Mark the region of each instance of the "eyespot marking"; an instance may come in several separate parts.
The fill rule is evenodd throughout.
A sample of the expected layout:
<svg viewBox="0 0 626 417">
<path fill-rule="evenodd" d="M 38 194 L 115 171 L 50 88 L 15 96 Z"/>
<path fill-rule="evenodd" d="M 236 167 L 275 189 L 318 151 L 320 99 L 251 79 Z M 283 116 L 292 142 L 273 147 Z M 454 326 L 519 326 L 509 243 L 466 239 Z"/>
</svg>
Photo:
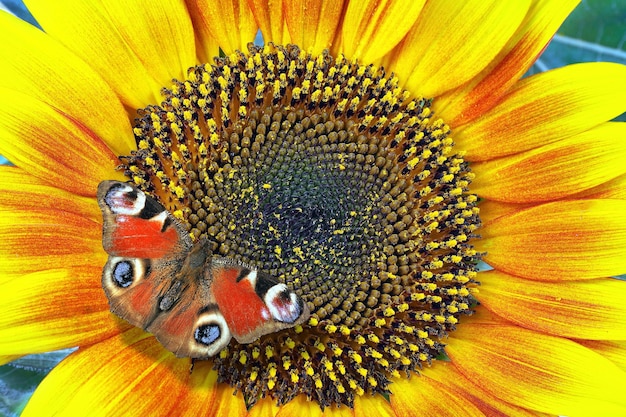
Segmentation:
<svg viewBox="0 0 626 417">
<path fill-rule="evenodd" d="M 216 324 L 206 324 L 195 329 L 194 335 L 194 339 L 199 343 L 208 346 L 212 345 L 215 341 L 219 339 L 221 334 L 220 326 Z"/>
<path fill-rule="evenodd" d="M 121 288 L 126 288 L 133 284 L 134 278 L 134 269 L 131 261 L 124 260 L 117 263 L 113 268 L 112 275 L 112 279 L 115 285 Z"/>
</svg>

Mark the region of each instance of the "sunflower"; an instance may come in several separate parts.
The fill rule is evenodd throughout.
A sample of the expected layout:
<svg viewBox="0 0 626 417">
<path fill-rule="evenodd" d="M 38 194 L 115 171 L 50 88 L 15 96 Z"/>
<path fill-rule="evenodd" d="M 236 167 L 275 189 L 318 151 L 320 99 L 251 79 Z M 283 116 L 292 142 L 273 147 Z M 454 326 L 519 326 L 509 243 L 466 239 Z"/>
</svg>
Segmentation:
<svg viewBox="0 0 626 417">
<path fill-rule="evenodd" d="M 54 2 L 26 1 L 43 31 L 7 14 L 1 14 L 0 150 L 15 166 L 0 166 L 0 360 L 5 363 L 26 354 L 78 346 L 38 387 L 23 415 L 125 415 L 469 415 L 626 415 L 626 344 L 625 282 L 610 278 L 626 272 L 626 152 L 624 123 L 609 121 L 626 111 L 626 67 L 605 63 L 577 64 L 521 79 L 576 3 L 572 1 L 322 1 L 282 2 L 255 0 L 163 2 L 77 1 Z M 303 326 L 274 332 L 246 345 L 233 342 L 211 360 L 191 362 L 166 350 L 153 336 L 112 315 L 99 280 L 107 257 L 102 247 L 102 217 L 95 198 L 98 182 L 112 179 L 132 182 L 178 217 L 193 239 L 206 239 L 213 254 L 251 264 L 285 283 L 309 305 L 311 317 Z M 251 44 L 260 29 L 264 45 Z"/>
</svg>

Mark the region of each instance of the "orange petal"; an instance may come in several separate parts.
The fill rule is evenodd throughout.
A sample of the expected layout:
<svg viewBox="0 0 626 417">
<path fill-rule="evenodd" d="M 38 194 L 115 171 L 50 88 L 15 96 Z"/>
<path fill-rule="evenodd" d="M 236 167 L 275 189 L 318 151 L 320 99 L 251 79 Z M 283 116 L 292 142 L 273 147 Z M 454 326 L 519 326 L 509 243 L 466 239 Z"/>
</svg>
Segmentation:
<svg viewBox="0 0 626 417">
<path fill-rule="evenodd" d="M 69 119 L 80 121 L 80 125 L 107 143 L 116 155 L 126 155 L 136 146 L 126 111 L 109 85 L 91 68 L 64 47 L 40 30 L 21 20 L 5 13 L 0 13 L 0 36 L 3 40 L 0 44 L 0 87 L 15 91 L 31 96 L 37 101 L 44 102 Z M 56 1 L 50 4 L 61 4 Z"/>
<path fill-rule="evenodd" d="M 467 416 L 485 416 L 475 405 L 470 403 L 460 393 L 453 389 L 448 385 L 437 381 L 427 376 L 427 371 L 420 376 L 413 375 L 410 379 L 401 378 L 395 379 L 391 387 L 392 394 L 390 398 L 391 405 L 398 417 L 410 417 L 415 416 L 417 411 L 424 416 L 452 417 Z"/>
<path fill-rule="evenodd" d="M 217 2 L 210 0 L 187 0 L 186 2 L 191 16 L 196 34 L 201 44 L 212 46 L 215 42 L 227 55 L 237 50 L 247 51 L 247 43 L 254 41 L 258 28 L 247 0 L 230 0 Z M 205 52 L 206 57 L 217 56 L 217 52 L 211 55 L 211 49 Z"/>
<path fill-rule="evenodd" d="M 62 269 L 51 269 L 26 275 L 0 284 L 0 355 L 18 355 L 43 352 L 97 342 L 120 332 L 120 322 L 113 319 L 100 283 L 102 265 L 94 265 L 85 267 L 69 267 Z"/>
<path fill-rule="evenodd" d="M 85 349 L 78 350 L 53 369 L 40 385 L 26 407 L 23 416 L 58 415 L 84 415 L 85 410 L 96 410 L 103 415 L 141 415 L 160 416 L 183 415 L 214 415 L 217 390 L 214 375 L 210 375 L 210 367 L 199 364 L 190 372 L 190 359 L 179 359 L 159 345 L 153 337 L 137 328 L 133 328 L 120 335 Z M 222 403 L 222 407 L 243 403 L 243 399 L 231 396 L 232 400 Z"/>
<path fill-rule="evenodd" d="M 113 177 L 120 178 L 121 174 L 116 174 L 115 167 L 119 164 L 119 160 L 99 137 L 80 121 L 33 97 L 25 94 L 0 88 L 0 92 L 5 98 L 0 101 L 0 128 L 5 139 L 0 144 L 0 154 L 4 155 L 13 163 L 50 184 L 80 195 L 94 195 L 97 185 L 101 180 Z"/>
<path fill-rule="evenodd" d="M 247 0 L 252 11 L 256 21 L 260 28 L 265 43 L 271 42 L 283 45 L 290 43 L 289 33 L 286 24 L 282 0 Z"/>
<path fill-rule="evenodd" d="M 195 50 L 193 30 L 187 11 L 182 2 L 167 2 L 131 0 L 82 1 L 70 0 L 59 2 L 51 2 L 43 0 L 27 0 L 26 4 L 46 33 L 59 41 L 90 65 L 112 86 L 126 105 L 132 108 L 141 108 L 151 103 L 159 103 L 162 99 L 160 89 L 173 78 L 183 79 L 188 68 L 195 64 Z"/>
<path fill-rule="evenodd" d="M 330 48 L 335 37 L 340 22 L 345 0 L 305 0 L 303 1 L 284 1 L 283 4 L 286 21 L 291 41 L 305 51 L 313 53 L 320 53 L 325 49 Z"/>
<path fill-rule="evenodd" d="M 351 59 L 356 58 L 365 63 L 371 63 L 380 58 L 396 46 L 412 27 L 418 18 L 426 0 L 398 1 L 360 0 L 362 1 L 353 1 L 348 4 L 344 17 L 341 36 L 341 52 Z"/>
<path fill-rule="evenodd" d="M 626 371 L 626 341 L 618 341 L 584 340 L 580 340 L 578 343 L 598 353 L 608 359 L 619 367 L 622 371 Z"/>
<path fill-rule="evenodd" d="M 89 262 L 102 266 L 106 261 L 105 253 L 102 248 L 101 227 L 100 223 L 80 215 L 67 212 L 61 208 L 40 208 L 28 210 L 1 210 L 0 215 L 0 259 L 0 278 L 5 274 L 23 274 L 48 269 L 63 268 L 74 265 L 84 265 Z M 40 200 L 42 204 L 54 205 L 56 203 L 45 198 Z"/>
<path fill-rule="evenodd" d="M 482 161 L 513 154 L 538 147 L 580 133 L 622 114 L 626 109 L 626 66 L 612 63 L 598 62 L 572 65 L 532 76 L 522 80 L 505 96 L 499 104 L 483 116 L 455 130 L 456 145 L 467 153 L 466 158 L 471 161 Z"/>
<path fill-rule="evenodd" d="M 481 273 L 478 279 L 481 283 L 478 299 L 486 308 L 512 322 L 529 329 L 560 336 L 572 338 L 606 340 L 626 340 L 626 305 L 623 301 L 623 294 L 626 289 L 626 282 L 610 278 L 580 281 L 572 281 L 551 283 L 526 280 L 495 270 Z"/>
<path fill-rule="evenodd" d="M 484 225 L 480 232 L 483 237 L 475 242 L 476 250 L 488 252 L 484 259 L 489 265 L 506 273 L 531 279 L 555 281 L 594 278 L 620 275 L 626 271 L 626 200 L 571 200 L 544 204 L 508 215 L 502 216 Z"/>
<path fill-rule="evenodd" d="M 477 193 L 480 197 L 494 200 L 519 203 L 527 203 L 559 199 L 599 185 L 626 173 L 626 140 L 626 123 L 606 123 L 597 127 L 566 139 L 508 157 L 504 157 L 480 163 L 472 164 L 472 171 L 477 175 L 472 184 L 472 192 Z"/>
<path fill-rule="evenodd" d="M 570 340 L 546 335 L 517 327 L 505 325 L 492 325 L 465 323 L 453 333 L 446 350 L 455 365 L 465 377 L 496 397 L 525 408 L 553 414 L 575 416 L 608 415 L 626 415 L 626 403 L 622 390 L 626 383 L 626 374 L 604 357 Z"/>
<path fill-rule="evenodd" d="M 389 57 L 388 68 L 396 73 L 407 89 L 416 95 L 429 98 L 437 96 L 470 80 L 488 65 L 507 43 L 521 23 L 529 8 L 530 1 L 516 1 L 512 2 L 473 0 L 460 1 L 452 0 L 438 0 L 431 2 L 427 2 L 419 18 L 402 43 L 392 51 Z"/>
<path fill-rule="evenodd" d="M 502 50 L 488 66 L 469 82 L 462 85 L 456 89 L 445 93 L 434 102 L 433 108 L 450 126 L 455 127 L 465 123 L 478 117 L 493 107 L 513 84 L 519 80 L 535 61 L 564 20 L 577 5 L 580 0 L 564 0 L 559 2 L 545 1 L 534 1 L 521 25 Z"/>
</svg>

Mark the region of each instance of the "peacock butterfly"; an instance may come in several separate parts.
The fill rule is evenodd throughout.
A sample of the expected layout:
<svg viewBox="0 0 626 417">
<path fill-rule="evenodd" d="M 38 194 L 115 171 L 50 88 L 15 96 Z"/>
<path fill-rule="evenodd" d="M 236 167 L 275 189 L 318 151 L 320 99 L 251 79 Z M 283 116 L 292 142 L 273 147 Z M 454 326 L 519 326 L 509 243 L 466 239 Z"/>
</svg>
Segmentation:
<svg viewBox="0 0 626 417">
<path fill-rule="evenodd" d="M 203 359 L 214 356 L 225 347 L 233 337 L 240 343 L 251 343 L 263 335 L 302 324 L 310 315 L 307 304 L 284 284 L 248 265 L 226 258 L 213 258 L 206 238 L 195 243 L 178 220 L 158 202 L 131 184 L 113 181 L 103 181 L 98 186 L 97 197 L 103 216 L 103 246 L 109 257 L 102 274 L 102 285 L 113 313 L 136 326 L 153 333 L 162 345 L 180 357 Z"/>
</svg>

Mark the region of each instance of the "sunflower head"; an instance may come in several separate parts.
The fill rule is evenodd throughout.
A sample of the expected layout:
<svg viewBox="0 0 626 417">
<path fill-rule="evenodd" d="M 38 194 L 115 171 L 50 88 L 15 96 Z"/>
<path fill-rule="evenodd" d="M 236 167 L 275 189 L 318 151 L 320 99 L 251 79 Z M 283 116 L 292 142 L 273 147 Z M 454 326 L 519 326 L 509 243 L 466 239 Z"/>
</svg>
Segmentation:
<svg viewBox="0 0 626 417">
<path fill-rule="evenodd" d="M 164 102 L 141 109 L 134 128 L 138 150 L 123 158 L 125 174 L 144 190 L 159 198 L 185 225 L 193 239 L 208 239 L 213 254 L 250 264 L 286 283 L 307 302 L 313 315 L 305 326 L 272 334 L 246 345 L 233 343 L 214 360 L 220 379 L 243 392 L 249 405 L 269 395 L 282 404 L 303 393 L 324 407 L 334 404 L 353 405 L 354 396 L 369 393 L 387 394 L 391 377 L 414 373 L 443 354 L 445 337 L 472 308 L 478 254 L 470 245 L 480 224 L 476 196 L 467 191 L 473 175 L 460 153 L 455 151 L 449 127 L 431 112 L 429 99 L 413 97 L 399 86 L 397 77 L 378 67 L 324 52 L 315 56 L 294 46 L 269 44 L 263 47 L 249 45 L 248 52 L 239 52 L 190 69 L 187 78 L 163 90 Z"/>
</svg>

